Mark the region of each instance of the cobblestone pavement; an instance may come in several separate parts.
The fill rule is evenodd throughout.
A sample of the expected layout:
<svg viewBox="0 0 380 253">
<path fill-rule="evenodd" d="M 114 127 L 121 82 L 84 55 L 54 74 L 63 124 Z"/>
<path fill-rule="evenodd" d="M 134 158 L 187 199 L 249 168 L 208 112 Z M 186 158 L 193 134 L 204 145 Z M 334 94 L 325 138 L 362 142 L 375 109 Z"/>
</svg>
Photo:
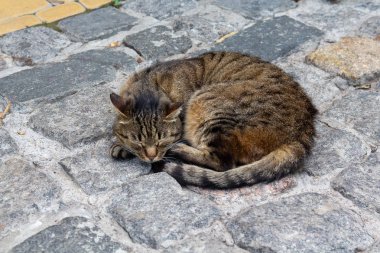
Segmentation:
<svg viewBox="0 0 380 253">
<path fill-rule="evenodd" d="M 335 5 L 323 0 L 303 0 L 296 3 L 290 0 L 256 1 L 210 0 L 129 0 L 120 8 L 106 7 L 58 21 L 56 30 L 43 26 L 29 28 L 0 36 L 0 112 L 5 110 L 8 98 L 12 101 L 11 109 L 4 117 L 0 131 L 0 252 L 240 252 L 380 252 L 380 95 L 380 1 L 342 0 Z M 108 155 L 108 148 L 112 140 L 111 129 L 114 113 L 108 98 L 111 91 L 117 91 L 127 75 L 158 60 L 190 56 L 211 49 L 233 50 L 257 55 L 278 65 L 295 77 L 310 95 L 320 112 L 317 123 L 318 136 L 312 155 L 305 162 L 303 171 L 271 183 L 231 190 L 213 190 L 181 186 L 165 173 L 151 174 L 149 166 L 135 159 L 130 161 L 113 161 Z"/>
</svg>

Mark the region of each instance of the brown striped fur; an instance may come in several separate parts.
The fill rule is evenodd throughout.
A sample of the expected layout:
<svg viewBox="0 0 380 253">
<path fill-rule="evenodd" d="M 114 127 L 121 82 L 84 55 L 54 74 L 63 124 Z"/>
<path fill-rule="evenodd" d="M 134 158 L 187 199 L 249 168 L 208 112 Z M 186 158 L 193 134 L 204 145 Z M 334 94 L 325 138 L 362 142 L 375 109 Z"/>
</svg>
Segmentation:
<svg viewBox="0 0 380 253">
<path fill-rule="evenodd" d="M 210 52 L 194 58 L 160 63 L 131 76 L 121 90 L 120 95 L 112 94 L 111 99 L 119 113 L 113 129 L 119 141 L 111 150 L 112 157 L 128 156 L 126 150 L 147 162 L 153 162 L 153 170 L 165 171 L 177 179 L 180 183 L 221 188 L 234 187 L 276 179 L 297 169 L 300 163 L 310 150 L 315 132 L 314 127 L 314 119 L 317 112 L 309 99 L 297 82 L 276 66 L 258 58 L 231 52 Z M 178 162 L 171 162 L 165 157 L 176 158 Z"/>
</svg>

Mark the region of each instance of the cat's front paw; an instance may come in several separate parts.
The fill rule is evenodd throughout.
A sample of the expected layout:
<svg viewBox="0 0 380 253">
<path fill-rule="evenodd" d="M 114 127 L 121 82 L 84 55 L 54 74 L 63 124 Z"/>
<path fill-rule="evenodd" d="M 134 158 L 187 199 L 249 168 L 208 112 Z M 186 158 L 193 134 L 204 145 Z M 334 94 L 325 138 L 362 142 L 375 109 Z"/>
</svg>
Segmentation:
<svg viewBox="0 0 380 253">
<path fill-rule="evenodd" d="M 110 148 L 109 152 L 111 157 L 115 159 L 130 159 L 134 157 L 134 155 L 123 148 L 123 146 L 118 143 L 114 143 Z"/>
</svg>

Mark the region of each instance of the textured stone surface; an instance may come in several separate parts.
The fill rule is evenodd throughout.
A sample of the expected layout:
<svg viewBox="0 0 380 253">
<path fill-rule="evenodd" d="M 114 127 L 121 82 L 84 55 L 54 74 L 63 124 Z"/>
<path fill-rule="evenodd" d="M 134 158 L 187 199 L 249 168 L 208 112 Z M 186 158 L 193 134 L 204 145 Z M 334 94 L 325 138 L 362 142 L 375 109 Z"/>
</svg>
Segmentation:
<svg viewBox="0 0 380 253">
<path fill-rule="evenodd" d="M 380 35 L 380 16 L 375 16 L 368 19 L 360 26 L 358 34 L 363 36 L 370 37 L 375 37 L 379 35 Z"/>
<path fill-rule="evenodd" d="M 19 17 L 10 19 L 0 24 L 0 36 L 5 34 L 29 27 L 35 25 L 40 24 L 42 23 L 40 19 L 33 15 L 26 15 Z"/>
<path fill-rule="evenodd" d="M 136 49 L 141 52 L 144 58 L 153 59 L 160 58 L 164 58 L 168 56 L 180 53 L 184 53 L 193 45 L 190 39 L 184 36 L 176 37 L 171 30 L 164 26 L 158 26 L 140 32 L 135 34 L 128 35 L 124 40 L 126 44 Z M 149 40 L 145 39 L 149 37 Z"/>
<path fill-rule="evenodd" d="M 218 209 L 211 204 L 211 202 L 191 193 L 185 193 L 177 182 L 166 173 L 159 173 L 142 177 L 125 185 L 122 192 L 113 198 L 113 202 L 109 209 L 112 215 L 117 221 L 128 233 L 131 238 L 134 242 L 148 245 L 154 248 L 159 248 L 166 240 L 178 240 L 183 238 L 186 234 L 192 230 L 208 227 L 212 222 L 220 216 Z"/>
<path fill-rule="evenodd" d="M 39 105 L 29 120 L 29 124 L 31 128 L 47 137 L 60 142 L 67 147 L 71 147 L 78 144 L 82 144 L 90 142 L 111 134 L 114 115 L 109 99 L 110 90 L 101 86 L 97 86 L 83 90 L 73 95 L 69 96 L 57 101 Z"/>
<path fill-rule="evenodd" d="M 190 10 L 196 7 L 196 1 L 192 0 L 179 0 L 175 1 L 169 0 L 128 0 L 123 6 L 124 9 L 131 9 L 137 12 L 143 13 L 147 15 L 152 16 L 158 19 L 164 19 L 170 17 L 174 15 L 178 15 L 182 14 L 185 10 Z"/>
<path fill-rule="evenodd" d="M 99 252 L 121 252 L 130 252 L 130 249 L 114 241 L 98 227 L 94 223 L 83 217 L 69 217 L 64 219 L 57 224 L 49 227 L 27 239 L 13 248 L 10 252 L 14 253 L 37 252 L 55 252 L 59 253 L 80 252 L 88 253 Z"/>
<path fill-rule="evenodd" d="M 327 71 L 335 73 L 359 83 L 368 81 L 380 76 L 380 42 L 368 38 L 350 37 L 345 37 L 336 43 L 322 47 L 310 54 L 307 58 L 310 62 Z"/>
<path fill-rule="evenodd" d="M 306 161 L 304 167 L 307 172 L 316 176 L 320 176 L 331 172 L 337 169 L 345 168 L 354 163 L 358 163 L 364 160 L 367 150 L 365 144 L 353 135 L 343 131 L 331 128 L 323 124 L 319 123 L 317 126 L 317 134 L 315 146 L 312 151 L 312 155 Z"/>
<path fill-rule="evenodd" d="M 68 18 L 58 23 L 59 28 L 63 30 L 68 36 L 74 40 L 79 41 L 85 42 L 97 39 L 105 38 L 113 35 L 120 31 L 129 30 L 135 23 L 137 19 L 126 14 L 121 12 L 113 7 L 107 7 L 105 8 L 99 9 L 86 14 L 79 15 L 74 17 Z"/>
<path fill-rule="evenodd" d="M 234 1 L 226 0 L 215 0 L 215 4 L 224 8 L 226 8 L 236 12 L 246 17 L 256 19 L 263 15 L 269 15 L 274 13 L 279 12 L 285 11 L 289 9 L 294 8 L 297 6 L 295 2 L 290 0 L 275 0 L 271 1 L 263 0 L 257 0 L 253 1 L 249 0 L 238 0 Z"/>
<path fill-rule="evenodd" d="M 5 53 L 13 57 L 14 60 L 24 65 L 31 65 L 37 63 L 44 62 L 49 59 L 58 55 L 61 50 L 70 45 L 70 41 L 64 35 L 46 27 L 41 26 L 39 27 L 34 27 L 8 34 L 1 38 L 0 39 L 0 50 Z"/>
<path fill-rule="evenodd" d="M 374 245 L 369 248 L 367 252 L 370 253 L 376 253 L 380 252 L 380 241 L 378 241 L 378 242 L 374 244 Z"/>
<path fill-rule="evenodd" d="M 367 162 L 361 165 L 350 166 L 339 174 L 332 183 L 332 187 L 339 192 L 345 197 L 351 200 L 356 204 L 361 207 L 369 207 L 374 209 L 378 213 L 380 213 L 380 153 L 376 152 L 370 156 Z"/>
<path fill-rule="evenodd" d="M 336 121 L 348 127 L 351 127 L 358 131 L 363 135 L 369 138 L 373 142 L 380 146 L 380 116 L 378 106 L 380 103 L 380 95 L 378 92 L 374 92 L 361 90 L 355 90 L 341 100 L 337 101 L 330 109 L 322 115 L 331 121 Z"/>
<path fill-rule="evenodd" d="M 92 194 L 106 191 L 123 184 L 132 178 L 146 174 L 150 172 L 150 165 L 142 163 L 137 158 L 129 161 L 112 159 L 109 154 L 109 148 L 112 143 L 108 140 L 102 140 L 83 152 L 72 157 L 69 157 L 62 160 L 60 162 L 66 172 L 72 177 L 75 182 L 79 184 L 84 191 L 88 194 Z"/>
<path fill-rule="evenodd" d="M 0 129 L 0 157 L 1 159 L 4 155 L 16 153 L 18 151 L 18 147 L 17 145 L 6 130 L 1 128 Z"/>
<path fill-rule="evenodd" d="M 7 63 L 6 62 L 3 58 L 4 57 L 0 56 L 0 71 L 1 71 L 7 67 Z"/>
<path fill-rule="evenodd" d="M 2 93 L 9 97 L 13 101 L 22 102 L 47 96 L 54 96 L 74 89 L 81 88 L 91 85 L 114 80 L 116 72 L 112 64 L 102 64 L 102 62 L 89 61 L 87 60 L 72 59 L 64 62 L 54 63 L 31 69 L 24 70 L 0 79 L 1 84 L 0 89 L 0 93 Z"/>
<path fill-rule="evenodd" d="M 222 50 L 230 50 L 258 56 L 269 61 L 285 55 L 289 53 L 303 43 L 310 39 L 315 38 L 323 34 L 320 30 L 303 24 L 286 16 L 282 16 L 264 21 L 259 21 L 254 25 L 225 40 L 222 44 L 217 45 L 215 49 Z"/>
<path fill-rule="evenodd" d="M 323 195 L 312 193 L 307 193 L 286 198 L 276 202 L 264 204 L 260 206 L 256 206 L 241 214 L 234 219 L 228 222 L 227 226 L 233 237 L 237 245 L 252 252 L 353 252 L 357 249 L 364 249 L 373 243 L 373 238 L 364 231 L 360 217 L 356 214 L 341 207 L 337 204 L 335 200 Z"/>
<path fill-rule="evenodd" d="M 16 227 L 29 222 L 29 217 L 33 215 L 45 213 L 54 208 L 53 205 L 59 199 L 61 190 L 51 178 L 37 169 L 33 166 L 20 158 L 13 158 L 6 161 L 0 168 L 0 193 L 1 197 L 0 202 L 0 221 L 1 225 L 0 234 L 0 239 Z"/>
<path fill-rule="evenodd" d="M 49 23 L 62 19 L 84 12 L 86 10 L 83 6 L 78 3 L 72 2 L 68 3 L 67 3 L 43 10 L 40 11 L 36 13 L 36 16 L 40 18 L 43 21 Z"/>
</svg>

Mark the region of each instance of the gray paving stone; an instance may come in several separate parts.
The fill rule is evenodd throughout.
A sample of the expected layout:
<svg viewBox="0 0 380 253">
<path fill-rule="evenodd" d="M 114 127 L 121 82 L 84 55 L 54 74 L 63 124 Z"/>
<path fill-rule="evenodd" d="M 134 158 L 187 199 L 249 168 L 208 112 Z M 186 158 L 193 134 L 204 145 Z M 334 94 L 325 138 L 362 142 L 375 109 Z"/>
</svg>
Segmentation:
<svg viewBox="0 0 380 253">
<path fill-rule="evenodd" d="M 151 168 L 150 165 L 140 162 L 137 158 L 129 161 L 112 159 L 109 154 L 109 148 L 111 145 L 111 140 L 101 140 L 90 148 L 84 152 L 71 157 L 66 158 L 60 161 L 60 163 L 68 174 L 72 177 L 75 182 L 79 184 L 84 191 L 88 194 L 93 194 L 103 192 L 114 188 L 121 185 L 131 179 L 149 173 Z"/>
<path fill-rule="evenodd" d="M 15 153 L 18 151 L 18 147 L 17 145 L 6 130 L 2 128 L 0 128 L 0 158 L 1 158 L 6 155 Z"/>
<path fill-rule="evenodd" d="M 39 171 L 28 162 L 20 158 L 13 158 L 6 161 L 0 167 L 0 222 L 1 220 L 0 238 L 2 238 L 12 231 L 20 230 L 23 224 L 30 222 L 29 217 L 38 214 L 42 214 L 57 209 L 56 203 L 61 195 L 61 189 L 49 176 Z"/>
<path fill-rule="evenodd" d="M 380 252 L 380 241 L 378 241 L 378 242 L 371 246 L 366 252 L 369 253 L 376 253 Z"/>
<path fill-rule="evenodd" d="M 353 252 L 358 249 L 364 249 L 373 243 L 373 238 L 363 229 L 363 225 L 359 216 L 355 213 L 345 209 L 338 205 L 335 200 L 326 196 L 314 193 L 306 193 L 282 199 L 279 201 L 253 207 L 246 211 L 227 223 L 228 228 L 238 246 L 252 252 Z"/>
<path fill-rule="evenodd" d="M 304 168 L 310 175 L 319 176 L 327 174 L 335 170 L 335 169 L 344 168 L 354 163 L 358 163 L 366 158 L 366 146 L 360 139 L 346 132 L 328 127 L 325 124 L 317 123 L 317 136 L 315 146 L 310 157 L 305 161 Z"/>
<path fill-rule="evenodd" d="M 154 248 L 159 248 L 166 240 L 177 240 L 181 239 L 192 230 L 208 227 L 215 220 L 219 218 L 220 214 L 219 210 L 209 201 L 193 193 L 183 191 L 178 183 L 166 173 L 159 173 L 141 177 L 125 185 L 122 192 L 113 198 L 113 203 L 108 207 L 109 211 L 116 220 L 128 233 L 132 240 L 136 243 L 145 244 Z"/>
<path fill-rule="evenodd" d="M 361 207 L 368 207 L 373 208 L 376 212 L 380 214 L 380 153 L 376 152 L 370 156 L 368 161 L 361 165 L 350 166 L 339 174 L 332 183 L 332 188 L 339 192 L 345 197 L 351 200 L 356 204 Z"/>
<path fill-rule="evenodd" d="M 380 117 L 379 110 L 380 98 L 380 94 L 376 92 L 361 90 L 355 90 L 348 95 L 342 99 L 338 101 L 327 111 L 322 115 L 330 120 L 340 122 L 340 123 L 353 128 L 358 131 L 362 134 L 367 137 L 377 145 L 380 145 Z"/>
<path fill-rule="evenodd" d="M 0 71 L 1 71 L 5 69 L 6 69 L 7 65 L 6 61 L 4 60 L 2 56 L 0 56 Z"/>
<path fill-rule="evenodd" d="M 110 104 L 109 99 L 110 90 L 100 85 L 85 89 L 73 95 L 64 98 L 60 100 L 39 105 L 31 117 L 28 123 L 30 127 L 36 131 L 41 133 L 47 137 L 60 142 L 67 147 L 71 147 L 95 141 L 103 137 L 111 135 L 112 131 L 112 125 L 114 117 L 114 112 Z"/>
<path fill-rule="evenodd" d="M 236 12 L 248 18 L 257 19 L 263 15 L 273 15 L 273 13 L 282 12 L 296 7 L 297 5 L 295 1 L 289 0 L 275 0 L 271 1 L 263 0 L 254 0 L 256 1 L 248 0 L 237 0 L 233 1 L 227 0 L 215 0 L 215 4 L 219 6 Z"/>
<path fill-rule="evenodd" d="M 197 6 L 196 1 L 192 0 L 179 0 L 175 1 L 171 0 L 130 0 L 125 3 L 122 8 L 125 9 L 131 9 L 137 12 L 143 13 L 146 15 L 153 16 L 153 17 L 161 20 L 170 17 L 174 15 L 180 15 L 185 11 L 193 9 Z"/>
<path fill-rule="evenodd" d="M 33 64 L 44 62 L 58 55 L 60 51 L 70 45 L 70 40 L 64 35 L 58 32 L 43 26 L 41 26 L 25 29 L 10 33 L 0 38 L 0 51 L 13 57 L 14 61 L 22 65 L 35 65 Z"/>
<path fill-rule="evenodd" d="M 127 45 L 131 46 L 141 52 L 144 58 L 151 59 L 164 58 L 175 54 L 184 53 L 193 45 L 190 39 L 184 36 L 174 36 L 173 32 L 168 28 L 164 26 L 158 26 L 137 33 L 126 36 L 124 40 Z"/>
<path fill-rule="evenodd" d="M 13 248 L 10 252 L 13 253 L 38 252 L 61 253 L 86 252 L 91 253 L 100 252 L 130 252 L 130 249 L 123 245 L 114 241 L 92 222 L 83 217 L 69 217 L 64 219 L 57 224 L 49 227 L 27 239 Z"/>
<path fill-rule="evenodd" d="M 112 36 L 118 32 L 128 30 L 133 27 L 137 23 L 137 19 L 133 17 L 121 12 L 117 9 L 112 7 L 107 7 L 105 8 L 98 9 L 89 13 L 83 14 L 68 18 L 63 20 L 58 23 L 58 27 L 73 40 L 76 41 L 86 42 L 97 39 L 101 39 Z"/>
<path fill-rule="evenodd" d="M 379 35 L 380 35 L 380 16 L 375 16 L 368 19 L 364 22 L 362 24 L 359 29 L 358 34 L 364 36 L 371 37 L 375 37 Z"/>
<path fill-rule="evenodd" d="M 52 97 L 76 89 L 114 80 L 117 68 L 125 72 L 133 70 L 136 64 L 132 58 L 124 53 L 109 49 L 102 50 L 92 50 L 72 56 L 66 61 L 57 63 L 48 64 L 31 69 L 24 70 L 0 79 L 0 92 L 8 97 L 15 102 L 22 102 L 47 96 Z"/>
<path fill-rule="evenodd" d="M 225 41 L 215 47 L 216 50 L 226 50 L 235 51 L 247 54 L 259 56 L 265 60 L 270 61 L 286 55 L 303 43 L 311 39 L 316 39 L 323 34 L 323 32 L 313 27 L 307 26 L 300 22 L 286 16 L 280 16 L 272 19 L 258 22 L 254 25 L 225 40 Z"/>
</svg>

